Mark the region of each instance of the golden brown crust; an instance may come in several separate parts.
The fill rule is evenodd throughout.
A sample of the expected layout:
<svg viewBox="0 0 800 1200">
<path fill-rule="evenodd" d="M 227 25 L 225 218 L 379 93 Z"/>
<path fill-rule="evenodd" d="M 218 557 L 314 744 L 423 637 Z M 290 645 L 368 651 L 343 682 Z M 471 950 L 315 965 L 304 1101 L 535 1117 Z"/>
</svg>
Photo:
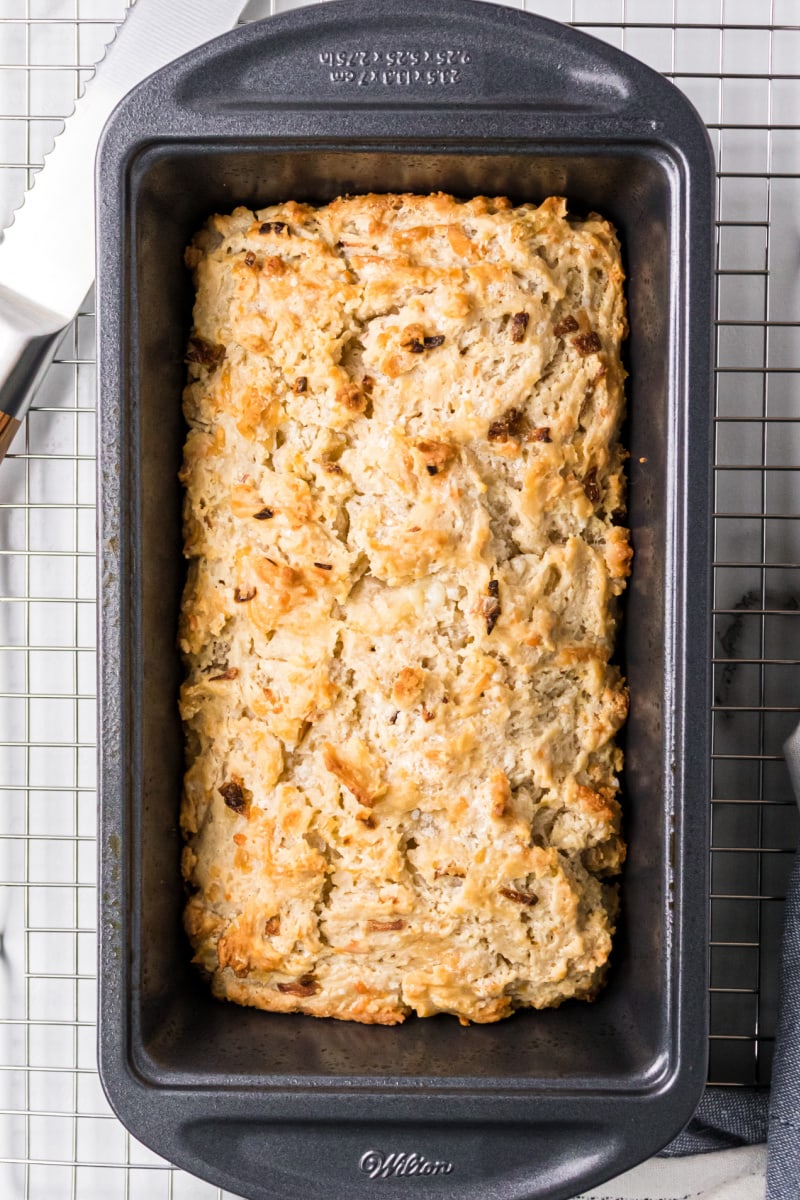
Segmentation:
<svg viewBox="0 0 800 1200">
<path fill-rule="evenodd" d="M 180 638 L 188 674 L 180 697 L 189 753 L 182 810 L 187 933 L 216 996 L 264 1009 L 386 1024 L 447 1011 L 465 1022 L 496 1021 L 521 1006 L 543 1007 L 595 994 L 605 974 L 616 910 L 614 875 L 623 859 L 617 777 L 622 757 L 613 740 L 628 711 L 624 683 L 611 663 L 616 602 L 631 567 L 619 432 L 625 379 L 618 350 L 626 328 L 619 246 L 603 218 L 571 219 L 561 198 L 514 208 L 505 198 L 371 195 L 339 199 L 321 209 L 295 203 L 213 217 L 186 253 L 198 289 L 184 403 L 189 429 L 184 456 L 186 584 Z"/>
</svg>

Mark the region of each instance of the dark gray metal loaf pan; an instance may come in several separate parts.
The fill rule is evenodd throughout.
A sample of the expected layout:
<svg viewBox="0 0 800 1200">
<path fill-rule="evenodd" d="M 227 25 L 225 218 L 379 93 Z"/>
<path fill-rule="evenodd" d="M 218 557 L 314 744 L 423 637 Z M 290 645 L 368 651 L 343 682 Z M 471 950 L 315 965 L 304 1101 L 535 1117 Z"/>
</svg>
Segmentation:
<svg viewBox="0 0 800 1200">
<path fill-rule="evenodd" d="M 173 63 L 132 91 L 105 130 L 98 161 L 100 449 L 100 1069 L 111 1104 L 135 1136 L 182 1167 L 253 1200 L 323 1197 L 564 1198 L 633 1164 L 662 1146 L 689 1119 L 705 1081 L 706 1047 L 709 483 L 713 167 L 707 137 L 697 114 L 672 85 L 636 61 L 576 31 L 502 7 L 455 0 L 344 0 L 243 27 Z M 179 467 L 184 430 L 180 402 L 192 296 L 181 252 L 208 213 L 292 198 L 325 201 L 343 192 L 437 189 L 465 196 L 503 193 L 520 202 L 564 193 L 575 212 L 598 210 L 618 225 L 628 272 L 630 517 L 636 554 L 619 651 L 632 696 L 623 780 L 629 857 L 622 880 L 622 912 L 608 985 L 595 1004 L 519 1014 L 497 1026 L 464 1028 L 446 1016 L 385 1029 L 256 1012 L 214 1001 L 192 967 L 181 925 L 178 812 L 183 763 L 176 701 L 181 672 L 175 632 L 183 577 Z"/>
</svg>

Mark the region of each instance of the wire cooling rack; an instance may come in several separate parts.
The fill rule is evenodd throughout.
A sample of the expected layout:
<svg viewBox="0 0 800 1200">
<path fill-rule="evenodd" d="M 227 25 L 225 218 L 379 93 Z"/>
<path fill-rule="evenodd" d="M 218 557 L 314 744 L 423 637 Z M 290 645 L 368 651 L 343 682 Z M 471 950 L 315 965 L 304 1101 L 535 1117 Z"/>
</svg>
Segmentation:
<svg viewBox="0 0 800 1200">
<path fill-rule="evenodd" d="M 710 1083 L 766 1085 L 770 1080 L 782 898 L 799 829 L 780 746 L 800 715 L 797 685 L 800 643 L 800 0 L 516 0 L 515 6 L 577 24 L 665 72 L 691 98 L 708 124 L 718 164 L 713 751 Z M 110 1112 L 95 1068 L 95 406 L 94 321 L 91 297 L 65 338 L 12 453 L 0 469 L 0 1158 L 0 1196 L 28 1200 L 192 1200 L 225 1194 L 171 1167 L 131 1138 Z M 126 0 L 0 0 L 0 225 L 4 225 L 126 8 Z M 299 6 L 296 0 L 249 5 L 246 19 Z"/>
</svg>

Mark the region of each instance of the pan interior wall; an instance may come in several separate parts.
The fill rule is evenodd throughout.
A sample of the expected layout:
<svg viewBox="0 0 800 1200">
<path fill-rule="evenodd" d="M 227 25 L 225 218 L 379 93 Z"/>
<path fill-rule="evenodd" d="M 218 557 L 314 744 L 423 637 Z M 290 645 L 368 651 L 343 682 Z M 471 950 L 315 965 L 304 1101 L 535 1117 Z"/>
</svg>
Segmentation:
<svg viewBox="0 0 800 1200">
<path fill-rule="evenodd" d="M 131 173 L 131 279 L 133 298 L 128 394 L 134 486 L 126 514 L 137 567 L 129 638 L 141 684 L 132 772 L 140 781 L 130 828 L 136 909 L 132 1025 L 144 1075 L 163 1080 L 324 1076 L 486 1081 L 508 1080 L 640 1080 L 661 1070 L 669 1057 L 670 912 L 667 902 L 671 780 L 664 761 L 665 657 L 672 635 L 667 565 L 673 416 L 679 402 L 668 370 L 676 337 L 671 250 L 676 222 L 676 169 L 653 145 L 601 153 L 582 147 L 533 147 L 488 155 L 463 145 L 446 153 L 427 147 L 380 149 L 154 146 L 140 155 Z M 183 765 L 177 693 L 182 671 L 174 640 L 185 567 L 181 552 L 181 497 L 177 474 L 185 432 L 179 400 L 184 381 L 183 355 L 191 318 L 192 289 L 182 262 L 184 246 L 210 213 L 293 198 L 322 203 L 344 192 L 445 190 L 460 196 L 507 193 L 516 203 L 564 193 L 576 215 L 597 210 L 617 224 L 625 256 L 631 336 L 627 348 L 629 414 L 624 436 L 631 453 L 629 515 L 636 555 L 617 656 L 635 697 L 623 741 L 627 765 L 622 779 L 629 858 L 622 877 L 622 909 L 608 986 L 593 1005 L 570 1003 L 558 1011 L 521 1013 L 500 1025 L 463 1030 L 449 1017 L 412 1021 L 392 1030 L 257 1013 L 214 1001 L 189 963 L 190 950 L 181 928 L 180 836 L 176 824 Z M 204 1046 L 198 1074 L 198 1045 Z"/>
</svg>

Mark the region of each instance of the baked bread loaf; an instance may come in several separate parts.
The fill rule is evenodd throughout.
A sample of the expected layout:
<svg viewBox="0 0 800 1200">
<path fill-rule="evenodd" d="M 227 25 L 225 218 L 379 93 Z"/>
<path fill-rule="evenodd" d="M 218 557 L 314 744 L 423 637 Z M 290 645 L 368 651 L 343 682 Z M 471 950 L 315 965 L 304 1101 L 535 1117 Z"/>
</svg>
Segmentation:
<svg viewBox="0 0 800 1200">
<path fill-rule="evenodd" d="M 626 717 L 627 695 L 612 656 L 616 603 L 629 570 L 620 426 L 624 374 L 618 353 L 626 325 L 619 247 L 613 228 L 600 217 L 570 218 L 561 198 L 515 208 L 505 198 L 461 201 L 439 194 L 350 196 L 318 208 L 295 203 L 213 217 L 186 252 L 197 287 L 185 404 L 185 552 L 190 561 L 179 637 L 188 675 L 180 697 L 189 757 L 182 808 L 187 933 L 216 996 L 269 1010 L 389 1024 L 445 1011 L 472 1022 L 494 1022 L 521 1006 L 542 1007 L 597 993 L 609 955 L 616 911 L 615 874 L 623 858 L 614 736 Z"/>
</svg>

